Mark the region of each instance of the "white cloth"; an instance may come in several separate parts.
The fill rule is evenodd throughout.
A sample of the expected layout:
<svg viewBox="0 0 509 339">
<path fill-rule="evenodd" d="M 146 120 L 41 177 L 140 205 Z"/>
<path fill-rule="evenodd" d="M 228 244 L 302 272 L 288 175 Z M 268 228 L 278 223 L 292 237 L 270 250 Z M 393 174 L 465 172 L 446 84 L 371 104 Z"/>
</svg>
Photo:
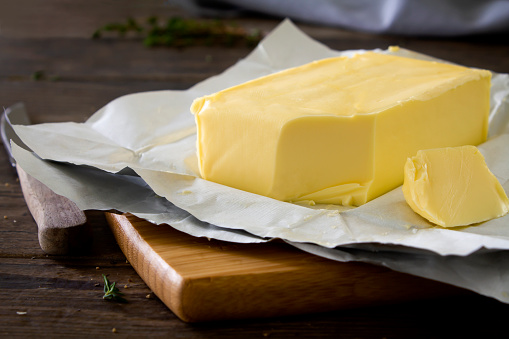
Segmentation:
<svg viewBox="0 0 509 339">
<path fill-rule="evenodd" d="M 509 33 L 509 0 L 503 0 L 255 0 L 197 0 L 193 1 L 183 0 L 174 0 L 169 3 L 176 3 L 198 14 L 213 16 L 232 16 L 241 14 L 243 10 L 253 11 L 278 17 L 285 17 L 297 21 L 332 26 L 373 33 L 405 35 L 430 36 L 453 36 L 490 33 Z"/>
</svg>

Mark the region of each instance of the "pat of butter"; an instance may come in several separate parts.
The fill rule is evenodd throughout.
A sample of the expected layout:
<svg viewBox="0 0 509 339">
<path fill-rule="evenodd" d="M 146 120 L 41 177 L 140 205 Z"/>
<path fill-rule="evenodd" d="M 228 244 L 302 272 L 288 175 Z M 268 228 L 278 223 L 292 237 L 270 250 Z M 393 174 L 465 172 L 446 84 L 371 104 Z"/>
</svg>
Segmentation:
<svg viewBox="0 0 509 339">
<path fill-rule="evenodd" d="M 487 137 L 491 72 L 446 64 L 368 52 L 350 57 L 338 57 L 321 60 L 253 80 L 195 100 L 191 108 L 197 124 L 197 149 L 201 176 L 207 180 L 284 201 L 300 201 L 311 200 L 317 203 L 352 205 L 361 205 L 402 184 L 404 162 L 420 149 L 482 143 Z"/>
<path fill-rule="evenodd" d="M 406 200 L 414 211 L 435 224 L 446 227 L 464 226 L 503 216 L 509 212 L 509 200 L 503 188 L 497 179 L 490 171 L 486 164 L 483 156 L 475 146 L 464 146 L 460 147 L 432 149 L 417 152 L 416 156 L 408 159 L 404 168 L 404 183 L 402 188 Z"/>
</svg>

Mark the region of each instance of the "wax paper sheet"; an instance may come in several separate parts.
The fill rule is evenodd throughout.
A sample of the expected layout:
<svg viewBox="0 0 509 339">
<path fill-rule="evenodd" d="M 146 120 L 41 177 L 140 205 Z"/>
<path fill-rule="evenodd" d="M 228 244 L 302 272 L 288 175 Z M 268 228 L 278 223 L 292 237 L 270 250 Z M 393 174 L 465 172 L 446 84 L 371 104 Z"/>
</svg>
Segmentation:
<svg viewBox="0 0 509 339">
<path fill-rule="evenodd" d="M 217 76 L 208 79 L 185 91 L 161 91 L 132 94 L 116 99 L 98 111 L 85 123 L 62 123 L 15 127 L 16 132 L 33 153 L 13 145 L 15 159 L 26 171 L 46 184 L 57 193 L 67 196 L 84 209 L 114 209 L 132 213 L 155 223 L 166 223 L 193 235 L 238 242 L 260 242 L 279 237 L 307 251 L 339 260 L 359 260 L 380 263 L 395 269 L 452 283 L 484 293 L 475 278 L 482 267 L 477 259 L 470 265 L 470 258 L 484 253 L 509 249 L 509 215 L 471 227 L 445 229 L 432 225 L 414 213 L 406 203 L 400 187 L 360 207 L 346 208 L 330 205 L 299 205 L 279 201 L 227 187 L 201 179 L 197 169 L 195 123 L 189 108 L 193 99 L 263 75 L 323 58 L 340 55 L 351 55 L 362 51 L 335 51 L 309 38 L 288 21 L 284 21 L 248 56 Z M 489 140 L 479 147 L 492 171 L 505 188 L 509 192 L 509 77 L 504 74 L 493 74 L 492 85 Z M 443 256 L 461 257 L 470 269 L 461 272 L 474 284 L 462 283 L 430 264 L 409 270 L 412 265 L 389 265 L 380 253 L 396 254 L 401 260 L 416 263 L 415 255 L 436 258 Z M 504 278 L 499 286 L 487 294 L 508 301 L 509 278 Z M 403 49 L 376 50 L 416 58 L 433 59 L 427 56 Z M 506 272 L 505 267 L 494 264 L 495 272 Z"/>
</svg>

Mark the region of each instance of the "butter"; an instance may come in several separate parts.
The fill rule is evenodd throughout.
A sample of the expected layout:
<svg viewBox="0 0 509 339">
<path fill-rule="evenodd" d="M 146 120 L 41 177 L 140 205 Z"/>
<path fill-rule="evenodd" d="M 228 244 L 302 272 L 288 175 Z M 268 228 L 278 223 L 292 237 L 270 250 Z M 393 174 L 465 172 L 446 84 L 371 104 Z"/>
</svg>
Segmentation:
<svg viewBox="0 0 509 339">
<path fill-rule="evenodd" d="M 417 152 L 416 156 L 408 159 L 404 168 L 404 183 L 402 188 L 406 200 L 414 211 L 435 224 L 445 227 L 463 226 L 481 222 L 503 216 L 509 212 L 509 200 L 503 188 L 497 179 L 490 171 L 486 164 L 483 156 L 475 146 L 463 146 L 462 147 L 431 149 Z"/>
<path fill-rule="evenodd" d="M 338 57 L 321 60 L 253 80 L 195 100 L 191 108 L 197 127 L 197 146 L 200 174 L 204 179 L 279 200 L 296 202 L 310 200 L 317 203 L 351 205 L 360 205 L 387 192 L 403 183 L 403 167 L 407 158 L 421 149 L 470 144 L 476 145 L 486 140 L 489 107 L 490 73 L 458 66 L 368 52 L 350 57 Z"/>
</svg>

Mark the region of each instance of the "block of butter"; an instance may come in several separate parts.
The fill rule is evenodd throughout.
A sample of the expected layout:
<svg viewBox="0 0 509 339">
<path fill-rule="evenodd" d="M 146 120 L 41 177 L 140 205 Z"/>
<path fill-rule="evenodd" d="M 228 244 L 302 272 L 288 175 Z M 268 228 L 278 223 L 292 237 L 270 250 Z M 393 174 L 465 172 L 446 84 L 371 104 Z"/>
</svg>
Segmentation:
<svg viewBox="0 0 509 339">
<path fill-rule="evenodd" d="M 351 57 L 337 57 L 325 59 L 275 73 L 196 99 L 191 106 L 197 125 L 197 146 L 200 174 L 204 179 L 283 201 L 311 201 L 328 204 L 360 205 L 387 192 L 403 183 L 403 167 L 407 158 L 421 149 L 470 144 L 476 145 L 486 140 L 488 124 L 490 83 L 491 73 L 487 71 L 366 51 Z"/>
<path fill-rule="evenodd" d="M 509 212 L 509 200 L 502 186 L 486 165 L 484 158 L 475 146 L 462 146 L 451 148 L 442 148 L 419 151 L 416 156 L 407 159 L 404 169 L 404 183 L 402 187 L 405 199 L 414 211 L 435 224 L 445 227 L 463 226 L 481 222 L 503 216 Z"/>
</svg>

